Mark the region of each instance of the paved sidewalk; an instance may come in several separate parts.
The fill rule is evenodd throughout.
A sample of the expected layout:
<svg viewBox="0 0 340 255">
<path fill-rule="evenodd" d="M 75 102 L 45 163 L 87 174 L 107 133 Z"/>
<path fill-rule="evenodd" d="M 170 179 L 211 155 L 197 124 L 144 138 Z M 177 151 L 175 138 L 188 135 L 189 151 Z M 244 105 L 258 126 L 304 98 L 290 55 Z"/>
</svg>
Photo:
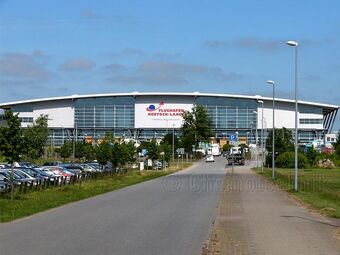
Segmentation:
<svg viewBox="0 0 340 255">
<path fill-rule="evenodd" d="M 218 215 L 215 224 L 214 229 L 210 235 L 210 240 L 208 246 L 208 251 L 204 254 L 237 254 L 302 255 L 312 255 L 317 254 L 340 255 L 340 231 L 335 222 L 318 214 L 310 212 L 292 199 L 288 197 L 286 193 L 275 187 L 270 183 L 254 173 L 247 167 L 236 167 L 233 172 L 228 168 L 224 189 L 220 199 Z"/>
</svg>

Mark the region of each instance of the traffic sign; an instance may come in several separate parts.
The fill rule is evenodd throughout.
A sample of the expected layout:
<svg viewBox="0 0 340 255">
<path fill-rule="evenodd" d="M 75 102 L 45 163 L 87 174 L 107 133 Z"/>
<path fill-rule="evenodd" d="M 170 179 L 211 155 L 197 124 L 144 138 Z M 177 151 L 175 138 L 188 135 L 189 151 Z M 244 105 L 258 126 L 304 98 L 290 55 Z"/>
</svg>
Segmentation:
<svg viewBox="0 0 340 255">
<path fill-rule="evenodd" d="M 177 154 L 184 154 L 185 151 L 184 148 L 179 148 L 176 150 Z"/>
<path fill-rule="evenodd" d="M 230 141 L 232 142 L 236 142 L 237 140 L 237 136 L 233 134 L 234 135 L 230 135 Z"/>
</svg>

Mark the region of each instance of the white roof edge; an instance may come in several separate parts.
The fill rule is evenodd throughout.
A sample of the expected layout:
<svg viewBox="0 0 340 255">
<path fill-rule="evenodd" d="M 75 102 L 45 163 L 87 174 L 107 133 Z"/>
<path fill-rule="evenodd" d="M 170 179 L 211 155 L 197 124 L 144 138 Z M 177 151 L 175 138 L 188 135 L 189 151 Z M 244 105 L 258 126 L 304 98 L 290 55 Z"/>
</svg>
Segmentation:
<svg viewBox="0 0 340 255">
<path fill-rule="evenodd" d="M 169 96 L 206 96 L 223 97 L 238 98 L 259 100 L 272 101 L 272 97 L 263 97 L 258 95 L 254 96 L 244 95 L 220 94 L 216 93 L 206 93 L 194 92 L 190 93 L 164 92 L 133 92 L 129 93 L 112 93 L 100 94 L 80 95 L 76 95 L 57 97 L 43 98 L 39 99 L 35 99 L 16 101 L 4 103 L 0 103 L 0 107 L 12 106 L 14 105 L 32 103 L 36 103 L 50 101 L 68 100 L 72 100 L 82 98 L 102 97 L 113 96 L 154 96 L 158 95 Z M 316 106 L 328 108 L 332 108 L 339 109 L 340 107 L 339 105 L 335 105 L 320 103 L 306 101 L 302 101 L 298 100 L 299 104 L 311 105 Z M 295 101 L 291 99 L 276 98 L 275 101 L 281 102 L 294 103 Z"/>
</svg>

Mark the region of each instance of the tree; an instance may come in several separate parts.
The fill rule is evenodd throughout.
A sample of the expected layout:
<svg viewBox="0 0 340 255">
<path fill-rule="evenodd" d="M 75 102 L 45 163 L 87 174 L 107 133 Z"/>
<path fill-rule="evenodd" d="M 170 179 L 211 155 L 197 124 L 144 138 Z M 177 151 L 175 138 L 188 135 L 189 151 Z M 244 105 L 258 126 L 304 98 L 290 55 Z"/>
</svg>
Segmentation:
<svg viewBox="0 0 340 255">
<path fill-rule="evenodd" d="M 184 134 L 181 138 L 180 145 L 183 149 L 184 147 L 185 152 L 189 153 L 192 152 L 193 146 L 194 145 L 196 147 L 195 133 L 193 132 L 187 132 L 185 136 Z"/>
<path fill-rule="evenodd" d="M 96 152 L 95 147 L 90 143 L 86 143 L 86 141 L 83 147 L 83 156 L 87 159 L 85 160 L 91 161 L 95 159 L 96 157 Z"/>
<path fill-rule="evenodd" d="M 333 145 L 333 146 L 335 149 L 335 154 L 339 160 L 340 158 L 340 129 L 338 132 L 336 141 Z"/>
<path fill-rule="evenodd" d="M 70 141 L 65 141 L 63 145 L 59 148 L 59 153 L 61 157 L 65 160 L 67 158 L 71 157 L 73 150 L 73 143 Z"/>
<path fill-rule="evenodd" d="M 210 137 L 215 136 L 211 128 L 211 121 L 208 114 L 207 109 L 202 106 L 194 106 L 191 112 L 189 111 L 184 112 L 183 117 L 184 122 L 181 129 L 182 133 L 182 141 L 186 141 L 184 143 L 187 151 L 192 151 L 192 144 L 197 148 L 199 142 L 208 142 Z M 190 147 L 188 142 L 193 142 Z"/>
<path fill-rule="evenodd" d="M 333 142 L 333 147 L 336 148 L 340 145 L 340 131 L 339 129 L 337 136 L 336 142 L 334 144 Z"/>
<path fill-rule="evenodd" d="M 84 140 L 79 140 L 81 141 L 76 141 L 75 144 L 75 158 L 76 158 L 80 159 L 85 157 L 85 152 L 84 150 L 86 145 L 86 141 Z"/>
<path fill-rule="evenodd" d="M 164 142 L 162 142 L 159 147 L 159 151 L 161 156 L 161 160 L 163 160 L 167 162 L 169 162 L 171 160 L 172 154 L 172 146 L 166 141 Z"/>
<path fill-rule="evenodd" d="M 46 143 L 48 139 L 49 134 L 48 127 L 48 115 L 40 115 L 40 117 L 38 117 L 33 125 L 29 125 L 23 132 L 25 147 L 25 152 L 26 156 L 30 159 L 36 159 L 43 156 Z"/>
<path fill-rule="evenodd" d="M 179 146 L 179 141 L 177 136 L 172 133 L 169 133 L 165 135 L 161 143 L 164 144 L 162 143 L 166 143 L 171 146 L 171 151 L 173 150 L 172 145 L 173 147 L 173 139 L 174 141 L 174 151 L 176 151 L 176 150 Z"/>
<path fill-rule="evenodd" d="M 313 147 L 308 147 L 306 152 L 306 156 L 310 165 L 313 166 L 316 164 L 317 152 Z"/>
<path fill-rule="evenodd" d="M 233 146 L 232 144 L 224 144 L 222 148 L 223 152 L 229 152 L 230 150 Z"/>
<path fill-rule="evenodd" d="M 289 152 L 294 151 L 294 143 L 293 136 L 291 131 L 285 128 L 281 128 L 283 129 L 275 129 L 275 156 L 276 158 L 281 154 L 285 152 Z M 266 158 L 266 164 L 269 164 L 271 167 L 272 161 L 272 142 L 273 134 L 272 129 L 268 134 L 267 140 L 266 143 L 266 148 L 269 153 Z"/>
<path fill-rule="evenodd" d="M 159 159 L 160 156 L 158 146 L 156 140 L 157 139 L 152 139 L 147 145 L 148 154 L 148 158 L 152 159 L 153 160 Z"/>
<path fill-rule="evenodd" d="M 339 160 L 340 158 L 340 145 L 339 145 L 336 147 L 335 154 Z"/>
<path fill-rule="evenodd" d="M 107 163 L 111 158 L 112 154 L 112 146 L 108 142 L 104 140 L 103 142 L 99 144 L 96 150 L 96 154 L 98 162 L 102 165 L 106 165 Z"/>
<path fill-rule="evenodd" d="M 22 134 L 21 123 L 19 119 L 18 114 L 13 114 L 12 111 L 7 109 L 5 112 L 4 118 L 5 122 L 5 126 L 0 127 L 0 151 L 3 156 L 11 163 L 11 167 L 12 169 L 10 177 L 11 189 L 11 198 L 13 199 L 14 190 L 13 177 L 13 173 L 14 161 L 20 161 L 20 155 L 24 152 L 23 142 L 23 138 Z"/>
<path fill-rule="evenodd" d="M 134 161 L 136 153 L 136 149 L 133 142 L 131 142 L 127 144 L 123 143 L 115 143 L 113 147 L 111 160 L 113 165 L 116 167 L 124 167 L 125 165 Z"/>
</svg>

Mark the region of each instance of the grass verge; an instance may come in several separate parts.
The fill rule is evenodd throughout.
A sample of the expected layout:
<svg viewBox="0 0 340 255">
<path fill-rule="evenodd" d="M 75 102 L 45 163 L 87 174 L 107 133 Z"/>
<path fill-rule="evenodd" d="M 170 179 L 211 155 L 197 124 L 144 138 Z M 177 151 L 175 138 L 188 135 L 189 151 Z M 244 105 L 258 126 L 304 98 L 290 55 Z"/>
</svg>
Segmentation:
<svg viewBox="0 0 340 255">
<path fill-rule="evenodd" d="M 44 190 L 31 191 L 25 194 L 16 195 L 15 199 L 12 200 L 8 198 L 0 198 L 0 222 L 6 222 L 30 215 L 63 205 L 72 202 L 77 201 L 115 190 L 139 183 L 173 173 L 176 171 L 174 166 L 166 171 L 133 171 L 123 175 L 119 175 L 107 176 L 100 179 L 93 179 L 82 183 L 78 183 L 74 185 L 68 185 L 61 187 L 55 187 Z M 192 163 L 185 163 L 183 169 L 192 165 Z"/>
<path fill-rule="evenodd" d="M 272 170 L 265 167 L 263 175 L 264 177 L 278 185 L 282 189 L 284 189 L 324 215 L 335 218 L 340 218 L 340 169 L 299 169 L 298 187 L 300 191 L 294 192 L 294 169 L 276 169 L 276 179 L 272 181 Z M 261 174 L 261 169 L 254 169 L 256 173 Z"/>
</svg>

